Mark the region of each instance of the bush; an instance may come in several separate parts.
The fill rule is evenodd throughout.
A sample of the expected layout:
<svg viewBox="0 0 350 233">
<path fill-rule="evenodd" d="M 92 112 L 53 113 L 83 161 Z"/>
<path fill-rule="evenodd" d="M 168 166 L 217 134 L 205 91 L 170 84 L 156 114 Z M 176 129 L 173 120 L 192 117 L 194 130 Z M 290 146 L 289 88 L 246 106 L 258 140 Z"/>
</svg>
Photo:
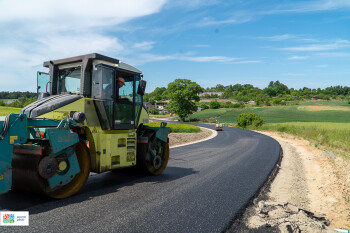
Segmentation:
<svg viewBox="0 0 350 233">
<path fill-rule="evenodd" d="M 254 113 L 241 113 L 237 118 L 237 126 L 241 128 L 245 128 L 248 126 L 252 126 L 255 128 L 256 128 L 263 125 L 265 123 L 263 119 L 258 115 L 257 115 Z"/>
<path fill-rule="evenodd" d="M 211 101 L 209 104 L 209 108 L 212 109 L 219 109 L 220 107 L 220 103 L 218 101 L 214 100 L 215 101 Z"/>
<path fill-rule="evenodd" d="M 150 114 L 154 115 L 158 115 L 159 114 L 159 110 L 156 108 L 150 108 L 149 111 Z"/>
<path fill-rule="evenodd" d="M 201 103 L 200 106 L 201 109 L 206 110 L 204 109 L 209 109 L 209 105 L 205 103 Z"/>
<path fill-rule="evenodd" d="M 234 105 L 233 103 L 233 108 L 244 108 L 244 104 L 242 103 L 235 103 Z"/>
<path fill-rule="evenodd" d="M 280 105 L 282 102 L 283 101 L 279 98 L 277 97 L 272 100 L 272 104 L 276 105 Z"/>
<path fill-rule="evenodd" d="M 232 102 L 228 101 L 224 104 L 224 108 L 233 108 L 234 106 L 234 104 Z"/>
</svg>

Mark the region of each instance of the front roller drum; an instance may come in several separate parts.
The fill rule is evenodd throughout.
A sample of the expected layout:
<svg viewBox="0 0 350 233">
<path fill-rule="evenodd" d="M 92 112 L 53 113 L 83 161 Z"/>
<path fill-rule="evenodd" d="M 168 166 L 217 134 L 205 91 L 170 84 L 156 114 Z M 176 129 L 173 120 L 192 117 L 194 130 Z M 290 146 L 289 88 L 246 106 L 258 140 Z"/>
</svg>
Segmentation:
<svg viewBox="0 0 350 233">
<path fill-rule="evenodd" d="M 161 142 L 161 148 L 156 148 L 156 150 L 152 150 L 149 148 L 149 144 L 145 143 L 142 143 L 138 144 L 137 165 L 139 169 L 143 170 L 146 174 L 153 175 L 158 175 L 162 173 L 165 169 L 167 166 L 169 158 L 169 143 Z"/>
<path fill-rule="evenodd" d="M 88 149 L 84 143 L 80 142 L 76 144 L 75 154 L 76 154 L 80 169 L 80 172 L 73 178 L 71 182 L 65 185 L 57 187 L 53 189 L 50 188 L 47 180 L 42 177 L 45 176 L 40 168 L 42 168 L 42 164 L 48 165 L 51 167 L 57 168 L 57 164 L 53 163 L 45 157 L 41 158 L 40 156 L 26 155 L 13 155 L 13 189 L 34 192 L 40 192 L 52 198 L 61 199 L 69 197 L 77 193 L 83 186 L 85 184 L 90 172 L 91 163 Z M 52 176 L 49 173 L 47 177 Z"/>
</svg>

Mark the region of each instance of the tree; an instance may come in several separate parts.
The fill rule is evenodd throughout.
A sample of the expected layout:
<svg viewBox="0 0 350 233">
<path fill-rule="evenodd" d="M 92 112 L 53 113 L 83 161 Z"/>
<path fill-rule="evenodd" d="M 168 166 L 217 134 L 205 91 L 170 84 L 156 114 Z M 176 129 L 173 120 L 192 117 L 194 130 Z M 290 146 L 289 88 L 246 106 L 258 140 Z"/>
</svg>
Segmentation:
<svg viewBox="0 0 350 233">
<path fill-rule="evenodd" d="M 168 107 L 170 111 L 175 113 L 179 116 L 181 121 L 185 121 L 185 118 L 197 110 L 197 106 L 196 104 L 200 99 L 198 95 L 199 93 L 203 92 L 203 88 L 195 82 L 187 79 L 176 79 L 176 80 L 168 84 L 168 90 L 170 101 Z"/>
</svg>

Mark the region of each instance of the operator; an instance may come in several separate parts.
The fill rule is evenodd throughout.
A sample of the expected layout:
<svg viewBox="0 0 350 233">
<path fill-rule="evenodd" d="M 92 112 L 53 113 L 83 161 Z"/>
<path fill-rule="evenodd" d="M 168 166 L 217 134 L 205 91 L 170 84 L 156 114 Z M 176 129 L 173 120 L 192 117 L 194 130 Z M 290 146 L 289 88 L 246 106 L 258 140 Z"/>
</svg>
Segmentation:
<svg viewBox="0 0 350 233">
<path fill-rule="evenodd" d="M 125 84 L 125 79 L 122 77 L 118 77 L 117 80 L 117 88 L 120 88 L 124 86 Z"/>
<path fill-rule="evenodd" d="M 121 97 L 120 88 L 122 88 L 125 84 L 125 79 L 122 77 L 117 77 L 116 83 L 116 87 L 117 99 L 120 99 Z"/>
</svg>

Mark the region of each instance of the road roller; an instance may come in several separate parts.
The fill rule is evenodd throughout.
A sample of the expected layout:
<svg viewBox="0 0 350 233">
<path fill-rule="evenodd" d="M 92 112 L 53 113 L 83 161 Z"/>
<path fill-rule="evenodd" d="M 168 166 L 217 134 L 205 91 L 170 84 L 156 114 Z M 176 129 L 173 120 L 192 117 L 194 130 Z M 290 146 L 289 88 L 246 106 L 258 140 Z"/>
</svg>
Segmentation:
<svg viewBox="0 0 350 233">
<path fill-rule="evenodd" d="M 140 70 L 117 59 L 96 53 L 44 62 L 44 67 L 48 68 L 48 72 L 37 72 L 37 85 L 38 97 L 37 101 L 23 108 L 20 114 L 9 114 L 5 117 L 0 118 L 0 193 L 5 193 L 12 189 L 41 193 L 55 199 L 67 198 L 77 193 L 86 182 L 90 172 L 98 173 L 125 168 L 131 168 L 137 172 L 141 171 L 149 175 L 159 175 L 165 170 L 169 157 L 169 137 L 170 130 L 164 122 L 158 127 L 150 127 L 146 125 L 149 121 L 148 113 L 143 104 L 143 96 L 145 92 L 146 83 Z"/>
<path fill-rule="evenodd" d="M 218 131 L 222 131 L 223 129 L 223 124 L 218 121 L 216 121 L 215 126 L 215 130 Z"/>
</svg>

